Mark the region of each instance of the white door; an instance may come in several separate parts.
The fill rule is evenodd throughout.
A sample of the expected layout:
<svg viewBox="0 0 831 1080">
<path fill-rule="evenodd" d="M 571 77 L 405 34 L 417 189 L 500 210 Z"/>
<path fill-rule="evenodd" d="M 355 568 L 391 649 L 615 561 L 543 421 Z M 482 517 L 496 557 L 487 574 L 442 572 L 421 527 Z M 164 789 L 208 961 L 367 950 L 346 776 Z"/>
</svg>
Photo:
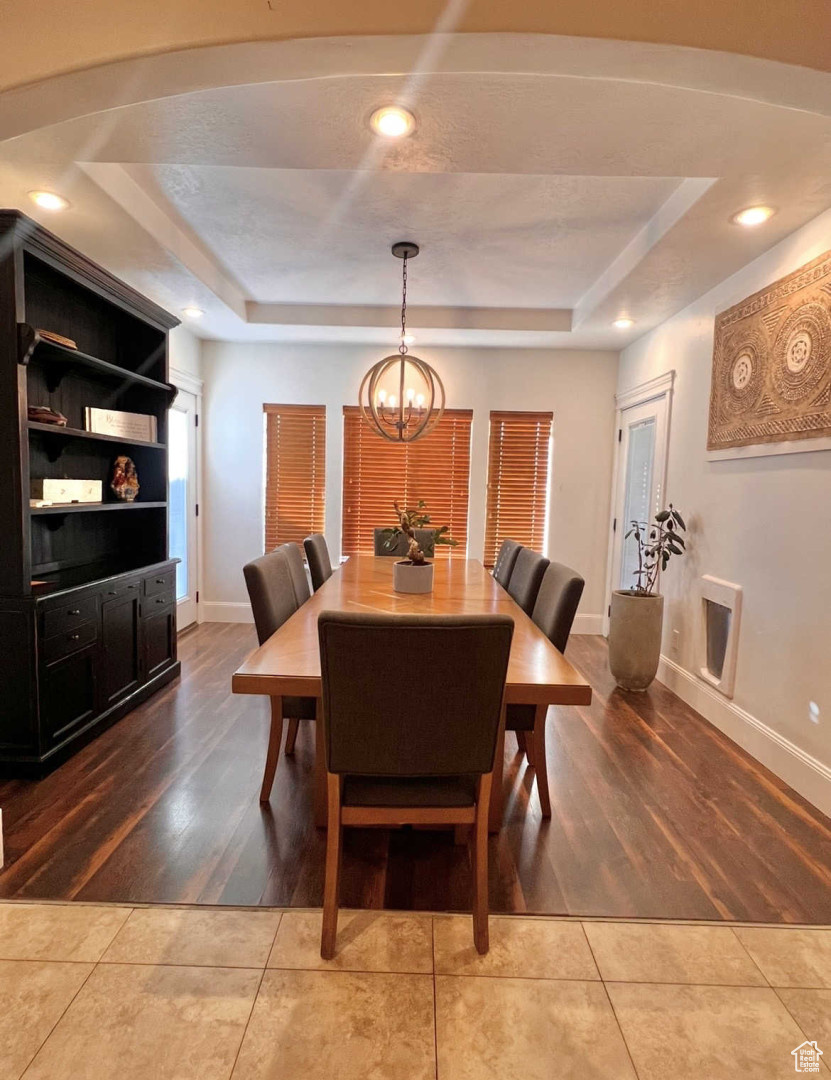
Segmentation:
<svg viewBox="0 0 831 1080">
<path fill-rule="evenodd" d="M 663 506 L 666 464 L 669 394 L 662 394 L 654 399 L 621 410 L 618 430 L 619 450 L 617 461 L 610 583 L 610 590 L 634 588 L 637 584 L 636 572 L 638 565 L 637 548 L 634 537 L 625 538 L 633 520 L 649 523 Z"/>
<path fill-rule="evenodd" d="M 194 394 L 180 389 L 169 413 L 169 455 L 168 464 L 170 557 L 180 559 L 176 571 L 177 624 L 179 631 L 197 621 L 198 587 L 197 478 L 197 400 Z"/>
</svg>

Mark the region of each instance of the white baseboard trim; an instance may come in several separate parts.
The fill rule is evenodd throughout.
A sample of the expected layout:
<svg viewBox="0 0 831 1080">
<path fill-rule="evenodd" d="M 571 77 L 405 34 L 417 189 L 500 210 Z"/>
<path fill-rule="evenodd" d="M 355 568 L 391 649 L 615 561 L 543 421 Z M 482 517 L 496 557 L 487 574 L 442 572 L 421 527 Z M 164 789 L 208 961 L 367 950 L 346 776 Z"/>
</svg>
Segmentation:
<svg viewBox="0 0 831 1080">
<path fill-rule="evenodd" d="M 253 616 L 250 604 L 243 602 L 202 601 L 200 605 L 201 622 L 253 623 Z"/>
<path fill-rule="evenodd" d="M 599 614 L 579 614 L 575 616 L 571 632 L 572 634 L 581 635 L 602 635 L 603 631 L 603 616 Z"/>
<path fill-rule="evenodd" d="M 831 768 L 812 756 L 785 737 L 725 697 L 669 658 L 661 655 L 657 678 L 683 700 L 826 815 L 831 816 Z"/>
</svg>

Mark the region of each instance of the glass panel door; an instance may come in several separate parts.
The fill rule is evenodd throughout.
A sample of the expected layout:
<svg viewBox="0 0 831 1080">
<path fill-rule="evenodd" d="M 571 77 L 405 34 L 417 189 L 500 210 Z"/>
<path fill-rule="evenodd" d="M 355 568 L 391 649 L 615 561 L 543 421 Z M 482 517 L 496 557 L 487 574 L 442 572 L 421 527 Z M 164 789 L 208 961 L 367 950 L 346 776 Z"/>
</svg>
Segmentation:
<svg viewBox="0 0 831 1080">
<path fill-rule="evenodd" d="M 616 481 L 611 570 L 609 582 L 610 589 L 628 589 L 638 587 L 636 572 L 638 565 L 637 547 L 634 537 L 624 538 L 633 520 L 649 522 L 662 507 L 664 496 L 669 398 L 666 393 L 655 398 L 622 410 L 618 434 L 619 446 Z M 608 632 L 608 606 L 605 625 Z"/>
<path fill-rule="evenodd" d="M 653 515 L 652 506 L 656 424 L 655 416 L 629 426 L 629 432 L 625 479 L 623 520 L 621 524 L 624 535 L 622 556 L 620 562 L 620 577 L 617 585 L 618 589 L 630 589 L 638 583 L 636 572 L 638 568 L 638 548 L 634 535 L 625 540 L 625 535 L 631 527 L 631 521 L 648 522 Z"/>
<path fill-rule="evenodd" d="M 196 621 L 197 613 L 196 445 L 196 398 L 192 393 L 180 390 L 169 412 L 169 452 L 168 465 L 169 487 L 169 548 L 171 558 L 179 559 L 176 570 L 177 623 L 180 630 Z"/>
</svg>

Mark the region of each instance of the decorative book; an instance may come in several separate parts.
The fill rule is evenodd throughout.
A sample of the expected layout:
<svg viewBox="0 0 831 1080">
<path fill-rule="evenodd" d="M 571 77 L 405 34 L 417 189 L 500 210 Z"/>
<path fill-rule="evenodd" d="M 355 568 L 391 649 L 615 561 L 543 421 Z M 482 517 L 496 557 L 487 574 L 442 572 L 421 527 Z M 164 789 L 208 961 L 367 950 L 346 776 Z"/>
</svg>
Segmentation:
<svg viewBox="0 0 831 1080">
<path fill-rule="evenodd" d="M 85 412 L 85 427 L 89 432 L 114 436 L 136 441 L 156 442 L 157 436 L 157 421 L 155 416 L 93 407 L 86 407 Z"/>
</svg>

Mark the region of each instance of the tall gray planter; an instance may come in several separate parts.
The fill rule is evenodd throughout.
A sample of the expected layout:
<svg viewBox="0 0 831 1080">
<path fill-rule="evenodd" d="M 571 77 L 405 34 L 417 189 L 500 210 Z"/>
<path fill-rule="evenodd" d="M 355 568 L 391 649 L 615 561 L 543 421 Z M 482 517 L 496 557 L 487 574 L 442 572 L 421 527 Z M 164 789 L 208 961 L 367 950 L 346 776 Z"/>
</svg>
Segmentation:
<svg viewBox="0 0 831 1080">
<path fill-rule="evenodd" d="M 644 692 L 654 679 L 657 672 L 661 648 L 664 599 L 662 595 L 643 596 L 627 591 L 620 590 L 612 592 L 609 639 L 609 660 L 611 672 L 620 688 Z"/>
</svg>

